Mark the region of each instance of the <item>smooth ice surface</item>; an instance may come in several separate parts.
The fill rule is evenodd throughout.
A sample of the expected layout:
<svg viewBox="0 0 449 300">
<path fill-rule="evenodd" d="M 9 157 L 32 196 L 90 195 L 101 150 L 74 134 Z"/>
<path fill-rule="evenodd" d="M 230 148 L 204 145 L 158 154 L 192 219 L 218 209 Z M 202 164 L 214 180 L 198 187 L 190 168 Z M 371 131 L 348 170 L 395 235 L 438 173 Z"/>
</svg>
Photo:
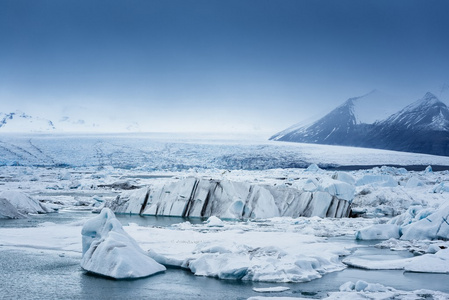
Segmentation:
<svg viewBox="0 0 449 300">
<path fill-rule="evenodd" d="M 275 286 L 277 287 L 260 288 L 254 288 L 252 289 L 256 292 L 263 293 L 280 292 L 286 291 L 290 289 L 289 287 L 279 286 Z"/>
<path fill-rule="evenodd" d="M 82 236 L 83 256 L 81 262 L 82 268 L 93 273 L 117 279 L 124 279 L 145 277 L 165 270 L 165 267 L 159 264 L 145 254 L 134 240 L 123 229 L 121 224 L 115 217 L 113 212 L 106 208 L 98 215 L 84 224 L 82 231 Z"/>
</svg>

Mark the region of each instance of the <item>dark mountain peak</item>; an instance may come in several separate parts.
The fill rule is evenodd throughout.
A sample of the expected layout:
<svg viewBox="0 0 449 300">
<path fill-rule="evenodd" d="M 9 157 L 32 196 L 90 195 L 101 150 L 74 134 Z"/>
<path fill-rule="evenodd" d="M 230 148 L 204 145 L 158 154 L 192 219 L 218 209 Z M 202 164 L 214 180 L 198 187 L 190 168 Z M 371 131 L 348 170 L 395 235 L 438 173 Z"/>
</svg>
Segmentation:
<svg viewBox="0 0 449 300">
<path fill-rule="evenodd" d="M 383 126 L 392 127 L 396 128 L 396 130 L 408 128 L 406 129 L 424 130 L 449 131 L 449 108 L 433 94 L 429 92 L 424 95 L 424 97 L 409 105 L 400 111 L 381 122 L 379 124 Z"/>
<path fill-rule="evenodd" d="M 438 100 L 436 96 L 432 93 L 431 92 L 427 92 L 424 96 L 423 99 L 436 99 Z"/>
<path fill-rule="evenodd" d="M 436 105 L 441 106 L 441 105 L 446 106 L 443 102 L 438 99 L 433 93 L 429 92 L 427 92 L 424 96 L 424 97 L 411 104 L 412 107 L 415 103 L 415 106 L 432 106 Z"/>
<path fill-rule="evenodd" d="M 310 143 L 356 146 L 442 155 L 449 155 L 449 108 L 433 94 L 428 92 L 423 97 L 393 114 L 386 115 L 378 122 L 374 117 L 388 110 L 384 109 L 396 99 L 385 99 L 382 93 L 374 90 L 364 96 L 350 98 L 323 117 L 312 124 L 305 126 L 298 126 L 287 129 L 271 138 L 275 140 Z"/>
</svg>

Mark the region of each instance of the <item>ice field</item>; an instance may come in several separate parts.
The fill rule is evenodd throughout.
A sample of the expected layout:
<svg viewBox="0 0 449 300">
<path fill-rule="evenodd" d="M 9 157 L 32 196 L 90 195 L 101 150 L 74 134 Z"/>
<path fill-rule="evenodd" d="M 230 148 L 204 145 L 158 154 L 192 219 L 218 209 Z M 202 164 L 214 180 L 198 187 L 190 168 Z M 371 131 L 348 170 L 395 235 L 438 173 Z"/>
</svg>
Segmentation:
<svg viewBox="0 0 449 300">
<path fill-rule="evenodd" d="M 449 163 L 449 159 L 445 157 L 356 148 L 268 142 L 251 139 L 224 138 L 217 140 L 206 136 L 183 138 L 155 134 L 130 136 L 98 135 L 23 136 L 1 135 L 0 140 L 0 252 L 4 252 L 2 265 L 9 266 L 12 251 L 26 258 L 30 254 L 52 261 L 66 259 L 77 266 L 78 279 L 68 276 L 67 285 L 73 288 L 67 296 L 86 300 L 88 296 L 75 288 L 85 280 L 94 280 L 93 274 L 119 279 L 144 277 L 136 281 L 145 286 L 157 282 L 152 288 L 162 298 L 208 299 L 213 291 L 193 292 L 192 276 L 233 285 L 226 296 L 226 287 L 217 294 L 217 299 L 263 299 L 270 297 L 341 299 L 448 299 L 449 259 L 449 171 L 443 170 Z M 6 298 L 12 298 L 19 288 L 2 281 L 0 287 Z M 6 276 L 20 276 L 21 268 L 6 267 Z M 182 275 L 184 279 L 172 285 L 164 274 L 176 277 Z M 114 285 L 124 293 L 128 281 L 115 281 Z M 52 273 L 37 267 L 35 278 Z M 350 279 L 347 274 L 363 271 L 365 275 Z M 346 215 L 342 213 L 344 205 L 351 205 Z M 410 276 L 418 276 L 416 281 L 408 282 Z M 343 276 L 342 281 L 334 280 L 332 276 Z M 384 280 L 394 273 L 396 280 Z M 129 289 L 130 295 L 143 292 Z"/>
</svg>

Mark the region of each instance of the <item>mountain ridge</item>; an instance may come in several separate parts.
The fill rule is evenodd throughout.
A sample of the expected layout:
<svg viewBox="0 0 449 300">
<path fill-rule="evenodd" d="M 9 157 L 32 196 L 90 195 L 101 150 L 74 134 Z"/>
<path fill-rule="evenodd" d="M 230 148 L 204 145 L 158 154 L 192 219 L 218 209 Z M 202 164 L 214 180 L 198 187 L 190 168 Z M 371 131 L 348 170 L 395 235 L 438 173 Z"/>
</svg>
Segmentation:
<svg viewBox="0 0 449 300">
<path fill-rule="evenodd" d="M 269 140 L 351 146 L 364 147 L 439 155 L 449 156 L 449 108 L 433 94 L 428 92 L 423 97 L 384 119 L 370 123 L 364 123 L 357 119 L 355 112 L 357 107 L 356 103 L 371 93 L 364 96 L 350 98 L 320 119 L 309 125 L 290 130 L 284 130 L 272 136 Z"/>
</svg>

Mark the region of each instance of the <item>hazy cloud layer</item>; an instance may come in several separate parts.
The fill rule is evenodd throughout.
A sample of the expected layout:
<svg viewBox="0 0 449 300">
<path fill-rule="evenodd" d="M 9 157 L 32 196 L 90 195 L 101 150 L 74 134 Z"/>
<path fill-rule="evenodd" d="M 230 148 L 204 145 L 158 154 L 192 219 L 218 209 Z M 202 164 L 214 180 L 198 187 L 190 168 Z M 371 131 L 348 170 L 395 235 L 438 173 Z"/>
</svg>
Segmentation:
<svg viewBox="0 0 449 300">
<path fill-rule="evenodd" d="M 49 118 L 69 117 L 75 122 L 97 123 L 102 121 L 112 131 L 117 124 L 138 124 L 141 131 L 261 131 L 273 133 L 301 120 L 327 112 L 348 98 L 365 94 L 375 88 L 398 97 L 398 101 L 408 103 L 431 91 L 438 96 L 443 89 L 447 91 L 441 96 L 447 101 L 449 77 L 448 1 L 296 1 L 262 1 L 258 0 L 234 1 L 194 0 L 166 1 L 42 1 L 2 0 L 0 4 L 0 111 L 20 109 Z"/>
</svg>

